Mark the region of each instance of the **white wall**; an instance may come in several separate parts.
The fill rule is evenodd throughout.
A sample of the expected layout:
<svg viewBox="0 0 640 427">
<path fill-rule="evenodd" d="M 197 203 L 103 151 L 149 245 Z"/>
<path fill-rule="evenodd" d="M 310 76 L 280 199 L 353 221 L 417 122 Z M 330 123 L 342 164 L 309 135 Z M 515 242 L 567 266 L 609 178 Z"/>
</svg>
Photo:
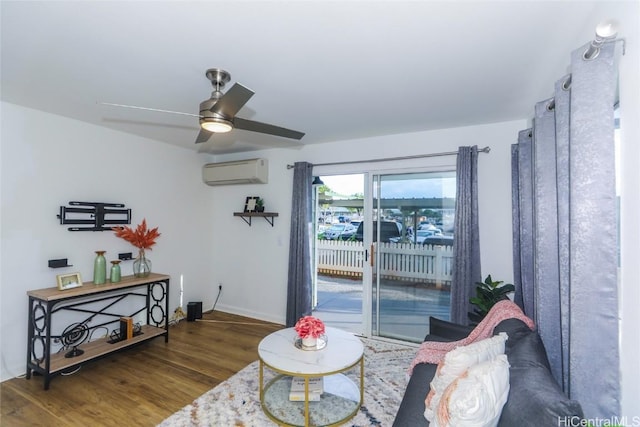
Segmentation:
<svg viewBox="0 0 640 427">
<path fill-rule="evenodd" d="M 147 252 L 155 271 L 172 275 L 170 309 L 178 307 L 180 278 L 182 274 L 185 289 L 184 304 L 191 300 L 199 300 L 209 290 L 212 267 L 208 259 L 216 242 L 213 236 L 211 189 L 201 182 L 201 166 L 210 158 L 188 150 L 2 102 L 1 165 L 1 218 L 0 347 L 2 380 L 24 373 L 27 329 L 27 290 L 56 286 L 56 274 L 80 272 L 84 281 L 92 281 L 95 250 L 107 250 L 107 260 L 116 259 L 119 252 L 136 252 L 136 248 L 109 232 L 71 232 L 56 219 L 60 206 L 68 206 L 68 201 L 118 202 L 132 209 L 132 225 L 136 225 L 145 217 L 150 226 L 157 226 L 162 234 L 153 250 Z M 47 260 L 67 257 L 72 268 L 49 269 Z M 122 263 L 123 276 L 132 274 L 132 260 Z"/>
<path fill-rule="evenodd" d="M 491 153 L 479 155 L 479 175 L 481 247 L 483 275 L 491 274 L 508 282 L 513 280 L 511 249 L 511 226 L 510 145 L 517 140 L 517 132 L 527 127 L 527 122 L 523 120 L 486 125 L 405 134 L 307 146 L 299 150 L 280 149 L 223 156 L 218 156 L 217 161 L 257 157 L 269 158 L 269 184 L 263 185 L 213 187 L 215 240 L 225 245 L 214 245 L 212 260 L 214 264 L 214 283 L 223 283 L 223 292 L 217 307 L 222 310 L 281 323 L 285 322 L 288 253 L 292 184 L 293 171 L 285 167 L 297 161 L 309 161 L 316 164 L 456 151 L 460 145 L 491 146 Z M 380 171 L 412 170 L 417 167 L 449 165 L 455 170 L 455 156 L 416 160 L 314 168 L 314 174 L 328 174 L 366 171 L 370 168 Z M 250 227 L 239 218 L 233 217 L 233 212 L 242 210 L 246 196 L 259 196 L 265 198 L 266 210 L 279 212 L 274 228 L 258 217 Z M 213 295 L 205 298 L 205 306 L 211 307 Z"/>
<path fill-rule="evenodd" d="M 619 59 L 620 78 L 619 82 L 620 96 L 621 170 L 621 229 L 621 269 L 619 278 L 620 286 L 620 349 L 621 369 L 622 415 L 627 416 L 629 425 L 640 423 L 640 363 L 638 357 L 640 353 L 640 336 L 638 329 L 640 322 L 640 262 L 640 174 L 640 78 L 640 1 L 619 1 L 600 6 L 603 9 L 596 12 L 598 19 L 615 18 L 620 22 L 619 36 L 626 38 L 626 54 Z"/>
</svg>

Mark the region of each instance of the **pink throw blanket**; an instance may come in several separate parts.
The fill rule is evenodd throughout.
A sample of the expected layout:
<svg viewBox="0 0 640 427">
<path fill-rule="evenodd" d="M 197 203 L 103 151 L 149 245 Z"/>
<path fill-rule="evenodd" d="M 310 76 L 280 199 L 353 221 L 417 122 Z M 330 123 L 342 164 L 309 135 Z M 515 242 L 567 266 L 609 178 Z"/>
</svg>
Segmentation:
<svg viewBox="0 0 640 427">
<path fill-rule="evenodd" d="M 511 318 L 521 319 L 532 331 L 535 326 L 533 321 L 524 314 L 518 305 L 507 299 L 500 301 L 494 305 L 486 316 L 471 332 L 467 337 L 461 340 L 450 342 L 444 342 L 426 341 L 422 343 L 408 371 L 410 376 L 415 365 L 419 363 L 426 363 L 437 364 L 443 360 L 446 353 L 460 346 L 464 346 L 483 339 L 490 338 L 493 334 L 493 329 L 502 321 Z"/>
</svg>

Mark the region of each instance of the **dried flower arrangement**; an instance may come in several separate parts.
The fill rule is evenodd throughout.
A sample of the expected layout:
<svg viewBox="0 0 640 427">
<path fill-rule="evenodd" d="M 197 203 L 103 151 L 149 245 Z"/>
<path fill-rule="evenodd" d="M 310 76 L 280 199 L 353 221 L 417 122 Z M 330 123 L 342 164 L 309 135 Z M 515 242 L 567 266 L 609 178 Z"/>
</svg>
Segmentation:
<svg viewBox="0 0 640 427">
<path fill-rule="evenodd" d="M 113 227 L 112 229 L 115 233 L 116 236 L 122 238 L 141 250 L 150 249 L 156 243 L 156 239 L 162 234 L 158 232 L 158 227 L 148 230 L 147 228 L 146 219 L 143 219 L 141 224 L 138 225 L 135 230 L 128 226 L 120 227 Z"/>
<path fill-rule="evenodd" d="M 300 338 L 317 338 L 321 336 L 325 333 L 325 326 L 323 322 L 319 319 L 315 317 L 311 316 L 304 316 L 298 320 L 294 327 L 294 328 Z"/>
</svg>

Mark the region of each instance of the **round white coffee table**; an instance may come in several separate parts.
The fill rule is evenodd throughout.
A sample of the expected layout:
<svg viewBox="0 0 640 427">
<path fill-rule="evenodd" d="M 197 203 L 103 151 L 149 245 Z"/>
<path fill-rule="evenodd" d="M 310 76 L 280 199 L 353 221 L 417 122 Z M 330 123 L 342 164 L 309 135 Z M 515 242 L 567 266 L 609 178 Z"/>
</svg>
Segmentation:
<svg viewBox="0 0 640 427">
<path fill-rule="evenodd" d="M 266 415 L 276 423 L 292 426 L 308 426 L 313 425 L 336 426 L 353 417 L 358 411 L 363 402 L 364 370 L 363 344 L 357 337 L 350 333 L 331 327 L 326 327 L 326 346 L 318 350 L 304 350 L 295 345 L 297 335 L 294 328 L 282 329 L 267 336 L 259 344 L 258 351 L 260 360 L 259 383 L 261 405 Z M 303 378 L 305 391 L 300 396 L 300 400 L 290 400 L 290 391 L 293 377 Z M 309 390 L 310 378 L 322 378 L 323 390 L 319 397 Z M 345 374 L 360 364 L 359 375 L 359 386 Z M 264 367 L 278 374 L 264 385 Z"/>
</svg>

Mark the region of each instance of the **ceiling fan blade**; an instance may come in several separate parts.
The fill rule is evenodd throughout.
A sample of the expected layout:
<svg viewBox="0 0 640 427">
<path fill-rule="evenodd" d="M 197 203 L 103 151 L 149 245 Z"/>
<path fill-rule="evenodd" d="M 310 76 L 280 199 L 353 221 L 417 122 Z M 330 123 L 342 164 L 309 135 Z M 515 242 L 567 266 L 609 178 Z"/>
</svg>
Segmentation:
<svg viewBox="0 0 640 427">
<path fill-rule="evenodd" d="M 205 130 L 201 128 L 198 134 L 195 142 L 196 144 L 203 143 L 207 142 L 209 139 L 213 134 L 213 132 L 210 132 Z"/>
<path fill-rule="evenodd" d="M 134 106 L 122 104 L 110 103 L 105 102 L 101 102 L 100 104 L 109 106 L 129 108 L 134 109 L 152 111 L 156 112 L 160 112 L 174 114 L 185 115 L 187 116 L 202 117 L 198 114 L 194 114 L 174 111 L 168 110 L 159 109 L 144 107 Z"/>
<path fill-rule="evenodd" d="M 235 117 L 233 121 L 235 129 L 240 129 L 267 134 L 299 140 L 305 135 L 305 133 L 272 125 L 255 121 Z"/>
<path fill-rule="evenodd" d="M 235 83 L 211 108 L 211 112 L 217 113 L 225 117 L 233 118 L 235 115 L 254 94 L 254 92 L 239 83 Z"/>
</svg>

